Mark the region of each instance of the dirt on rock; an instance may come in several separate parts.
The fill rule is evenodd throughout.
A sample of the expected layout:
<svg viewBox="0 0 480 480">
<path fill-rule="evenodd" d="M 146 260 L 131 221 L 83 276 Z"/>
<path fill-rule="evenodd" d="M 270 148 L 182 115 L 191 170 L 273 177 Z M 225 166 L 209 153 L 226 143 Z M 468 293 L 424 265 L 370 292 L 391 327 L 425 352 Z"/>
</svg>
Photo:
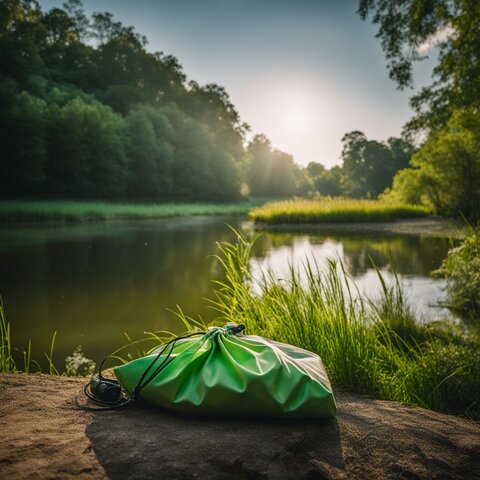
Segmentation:
<svg viewBox="0 0 480 480">
<path fill-rule="evenodd" d="M 86 404 L 82 392 L 84 380 L 75 378 L 17 374 L 0 376 L 0 479 L 61 479 L 65 478 L 160 479 L 463 479 L 480 479 L 480 424 L 475 422 L 414 407 L 337 392 L 338 414 L 336 420 L 322 421 L 316 420 L 294 421 L 208 418 L 180 415 L 145 405 L 133 404 L 122 410 L 102 412 L 88 412 L 78 407 Z"/>
</svg>

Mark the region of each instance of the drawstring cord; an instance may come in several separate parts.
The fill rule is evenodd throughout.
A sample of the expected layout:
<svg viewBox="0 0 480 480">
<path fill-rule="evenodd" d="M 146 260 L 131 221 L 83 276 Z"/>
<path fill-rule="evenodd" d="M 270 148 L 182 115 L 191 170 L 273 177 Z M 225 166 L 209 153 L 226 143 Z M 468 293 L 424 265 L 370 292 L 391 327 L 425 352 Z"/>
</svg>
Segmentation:
<svg viewBox="0 0 480 480">
<path fill-rule="evenodd" d="M 134 397 L 138 397 L 140 391 L 152 381 L 168 364 L 172 353 L 174 348 L 177 341 L 189 338 L 193 336 L 200 335 L 204 335 L 208 332 L 198 332 L 183 336 L 178 337 L 166 343 L 144 372 L 133 392 Z M 165 351 L 170 345 L 168 353 L 164 359 L 160 364 L 154 371 L 147 380 L 143 381 L 151 369 Z"/>
<path fill-rule="evenodd" d="M 125 407 L 133 401 L 139 398 L 140 391 L 146 386 L 170 363 L 173 350 L 177 342 L 194 336 L 206 334 L 208 332 L 196 332 L 191 334 L 177 337 L 164 344 L 159 352 L 143 373 L 132 394 L 114 401 L 109 401 L 99 398 L 90 388 L 94 379 L 93 377 L 84 387 L 84 394 L 99 407 L 81 407 L 87 410 L 99 411 L 119 409 Z M 102 371 L 105 361 L 112 357 L 108 356 L 102 360 L 99 368 L 98 377 L 99 381 L 119 389 L 121 394 L 121 388 L 117 380 L 107 379 L 102 375 Z M 169 348 L 167 355 L 160 364 L 146 380 L 144 379 L 156 363 L 167 349 Z"/>
<path fill-rule="evenodd" d="M 133 401 L 139 399 L 141 390 L 147 386 L 170 362 L 174 360 L 171 356 L 177 342 L 184 339 L 199 335 L 205 335 L 219 329 L 217 328 L 208 332 L 197 332 L 182 336 L 176 337 L 164 344 L 158 353 L 143 373 L 132 393 L 126 397 L 121 396 L 122 389 L 118 381 L 111 379 L 106 379 L 102 374 L 102 370 L 106 360 L 113 357 L 108 356 L 103 359 L 99 367 L 98 378 L 101 384 L 107 385 L 108 388 L 118 389 L 119 395 L 119 399 L 114 401 L 109 401 L 98 397 L 91 387 L 94 377 L 84 386 L 84 394 L 99 407 L 80 407 L 89 410 L 111 410 L 125 407 Z M 227 325 L 223 327 L 225 332 L 236 335 L 244 331 L 246 325 L 240 324 L 238 325 Z M 147 379 L 148 374 L 168 348 L 168 352 L 165 357 Z"/>
</svg>

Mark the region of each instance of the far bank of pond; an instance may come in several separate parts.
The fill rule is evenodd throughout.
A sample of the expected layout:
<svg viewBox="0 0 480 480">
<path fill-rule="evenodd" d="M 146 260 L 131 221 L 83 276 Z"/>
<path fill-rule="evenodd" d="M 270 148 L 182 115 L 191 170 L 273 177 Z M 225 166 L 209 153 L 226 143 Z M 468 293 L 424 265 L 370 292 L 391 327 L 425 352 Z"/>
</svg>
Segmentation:
<svg viewBox="0 0 480 480">
<path fill-rule="evenodd" d="M 423 206 L 404 203 L 395 203 L 378 200 L 359 199 L 336 197 L 324 197 L 312 200 L 299 198 L 270 202 L 252 209 L 249 213 L 250 219 L 256 223 L 273 225 L 278 224 L 306 224 L 341 223 L 384 222 L 398 219 L 426 217 L 431 214 L 431 210 Z"/>
<path fill-rule="evenodd" d="M 81 344 L 86 356 L 97 361 L 127 342 L 123 332 L 134 338 L 141 338 L 145 331 L 169 330 L 178 331 L 182 329 L 174 315 L 166 310 L 179 305 L 190 315 L 211 319 L 215 316 L 202 299 L 212 295 L 212 279 L 221 279 L 221 270 L 210 254 L 218 253 L 217 241 L 235 240 L 226 223 L 244 232 L 253 231 L 253 225 L 243 217 L 198 217 L 167 219 L 100 222 L 63 225 L 4 225 L 0 227 L 0 290 L 7 315 L 13 326 L 13 344 L 23 346 L 33 339 L 34 358 L 40 358 L 48 348 L 53 332 L 58 330 L 55 353 L 59 366 L 77 345 Z M 429 273 L 439 267 L 451 244 L 448 233 L 442 234 L 442 222 L 421 219 L 394 223 L 391 229 L 386 224 L 364 229 L 328 228 L 289 231 L 285 230 L 267 231 L 255 243 L 251 268 L 259 274 L 270 267 L 278 278 L 286 278 L 290 262 L 298 266 L 306 257 L 323 266 L 329 258 L 340 258 L 363 294 L 374 295 L 379 291 L 379 284 L 371 263 L 372 258 L 386 278 L 392 280 L 392 268 L 397 272 L 407 295 L 426 321 L 440 317 L 446 312 L 437 306 L 444 297 L 444 280 L 432 278 Z"/>
<path fill-rule="evenodd" d="M 24 200 L 0 201 L 0 223 L 43 223 L 47 222 L 66 223 L 117 220 L 131 220 L 195 216 L 243 215 L 252 209 L 265 203 L 266 199 L 250 199 L 233 202 L 148 202 L 123 202 L 80 200 Z"/>
</svg>

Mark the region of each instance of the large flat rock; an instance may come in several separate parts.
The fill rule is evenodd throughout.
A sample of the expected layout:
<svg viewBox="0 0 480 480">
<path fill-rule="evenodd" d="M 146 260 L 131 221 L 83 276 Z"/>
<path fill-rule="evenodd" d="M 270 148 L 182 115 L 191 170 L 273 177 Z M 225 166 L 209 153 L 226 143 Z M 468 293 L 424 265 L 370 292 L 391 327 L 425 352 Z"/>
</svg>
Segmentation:
<svg viewBox="0 0 480 480">
<path fill-rule="evenodd" d="M 126 479 L 298 479 L 480 479 L 480 424 L 466 420 L 392 402 L 376 400 L 337 392 L 338 414 L 336 421 L 297 421 L 218 419 L 179 415 L 144 405 L 132 405 L 122 411 L 86 412 L 77 406 L 84 404 L 81 379 L 19 374 L 0 376 L 0 478 L 10 479 L 99 478 Z"/>
</svg>

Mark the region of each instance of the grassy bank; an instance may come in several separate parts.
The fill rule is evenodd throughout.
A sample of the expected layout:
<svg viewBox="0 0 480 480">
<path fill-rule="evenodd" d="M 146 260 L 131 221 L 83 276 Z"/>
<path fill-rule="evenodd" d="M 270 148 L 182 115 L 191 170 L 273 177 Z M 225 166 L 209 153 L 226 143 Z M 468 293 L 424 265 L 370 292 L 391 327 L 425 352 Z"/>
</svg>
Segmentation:
<svg viewBox="0 0 480 480">
<path fill-rule="evenodd" d="M 261 205 L 265 201 L 257 200 L 232 203 L 124 203 L 81 201 L 4 201 L 0 202 L 0 222 L 74 222 L 127 219 L 144 219 L 201 215 L 235 215 L 244 214 L 253 208 Z"/>
<path fill-rule="evenodd" d="M 302 347 L 317 353 L 321 356 L 334 386 L 380 398 L 414 404 L 442 412 L 468 415 L 480 419 L 480 338 L 478 329 L 446 322 L 420 323 L 404 298 L 400 285 L 387 286 L 379 273 L 378 280 L 383 292 L 381 299 L 358 298 L 352 294 L 354 286 L 341 266 L 332 261 L 327 272 L 318 274 L 314 265 L 305 265 L 307 281 L 302 284 L 299 273 L 292 269 L 290 279 L 279 280 L 270 274 L 255 281 L 262 295 L 255 294 L 252 287 L 254 283 L 249 267 L 251 244 L 240 235 L 237 244 L 223 244 L 220 260 L 225 270 L 226 281 L 218 283 L 214 305 L 219 312 L 219 322 L 245 323 L 249 332 Z"/>
<path fill-rule="evenodd" d="M 429 211 L 425 207 L 396 203 L 388 203 L 377 200 L 360 200 L 327 198 L 320 200 L 305 200 L 301 199 L 268 203 L 262 206 L 255 208 L 248 213 L 252 221 L 270 224 L 286 224 L 344 222 L 381 222 L 404 218 L 422 217 L 428 215 Z"/>
</svg>

